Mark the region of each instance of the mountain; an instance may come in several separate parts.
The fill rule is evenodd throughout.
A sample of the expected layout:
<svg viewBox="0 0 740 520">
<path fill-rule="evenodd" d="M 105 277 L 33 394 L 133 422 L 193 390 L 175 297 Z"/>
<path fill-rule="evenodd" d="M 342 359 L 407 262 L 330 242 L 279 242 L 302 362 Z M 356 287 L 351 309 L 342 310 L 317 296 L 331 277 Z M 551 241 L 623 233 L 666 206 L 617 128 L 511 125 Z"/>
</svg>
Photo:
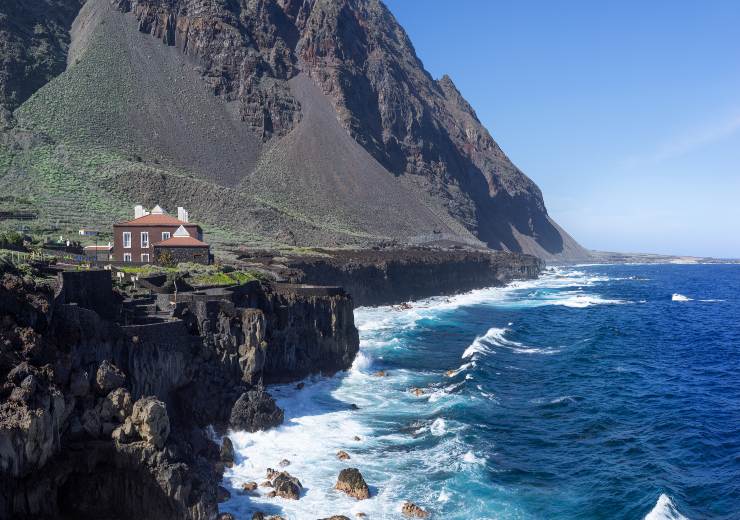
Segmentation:
<svg viewBox="0 0 740 520">
<path fill-rule="evenodd" d="M 89 0 L 80 8 L 80 0 L 39 0 L 55 22 L 34 20 L 30 8 L 1 7 L 2 97 L 8 128 L 0 142 L 0 185 L 7 200 L 21 201 L 37 209 L 39 226 L 49 228 L 88 224 L 104 226 L 128 214 L 134 203 L 186 206 L 218 244 L 252 242 L 332 246 L 451 241 L 535 254 L 546 259 L 586 258 L 589 254 L 548 216 L 540 189 L 512 163 L 489 134 L 448 76 L 435 81 L 424 68 L 404 30 L 380 0 L 113 0 Z M 7 59 L 9 43 L 32 41 L 37 30 L 56 35 L 45 40 L 46 59 L 37 52 L 18 53 L 15 61 Z M 58 62 L 67 60 L 63 73 Z"/>
</svg>

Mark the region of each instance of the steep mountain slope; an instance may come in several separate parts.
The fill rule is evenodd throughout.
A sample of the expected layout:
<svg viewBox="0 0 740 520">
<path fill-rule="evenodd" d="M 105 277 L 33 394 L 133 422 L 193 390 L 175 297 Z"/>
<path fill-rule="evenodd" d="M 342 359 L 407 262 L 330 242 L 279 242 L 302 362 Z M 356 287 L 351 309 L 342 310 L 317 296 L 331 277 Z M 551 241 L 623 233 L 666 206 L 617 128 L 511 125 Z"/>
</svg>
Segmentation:
<svg viewBox="0 0 740 520">
<path fill-rule="evenodd" d="M 74 23 L 67 70 L 36 93 L 14 113 L 18 123 L 0 148 L 10 166 L 0 183 L 12 191 L 21 178 L 28 183 L 48 222 L 60 218 L 50 201 L 75 196 L 75 190 L 60 189 L 59 182 L 83 186 L 97 201 L 88 218 L 113 220 L 132 202 L 188 205 L 196 218 L 225 231 L 235 242 L 259 238 L 269 242 L 328 245 L 425 242 L 444 239 L 532 253 L 545 258 L 584 257 L 588 254 L 548 217 L 539 188 L 506 157 L 447 76 L 435 82 L 423 68 L 406 34 L 380 0 L 115 0 L 88 0 Z M 36 158 L 43 149 L 46 159 L 41 167 Z M 79 203 L 91 207 L 90 197 L 82 196 Z"/>
</svg>

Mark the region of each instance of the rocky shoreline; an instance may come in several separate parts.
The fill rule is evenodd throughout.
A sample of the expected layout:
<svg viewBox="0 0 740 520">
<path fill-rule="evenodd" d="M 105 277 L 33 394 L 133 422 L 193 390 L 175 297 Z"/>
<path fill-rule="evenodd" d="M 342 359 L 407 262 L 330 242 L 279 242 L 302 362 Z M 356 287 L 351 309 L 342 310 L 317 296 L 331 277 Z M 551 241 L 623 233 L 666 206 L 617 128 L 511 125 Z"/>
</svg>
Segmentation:
<svg viewBox="0 0 740 520">
<path fill-rule="evenodd" d="M 337 250 L 319 249 L 312 255 L 281 255 L 260 251 L 242 251 L 241 261 L 247 265 L 261 267 L 275 273 L 280 277 L 297 283 L 321 285 L 341 286 L 350 294 L 356 306 L 371 306 L 395 304 L 436 296 L 451 295 L 485 287 L 502 286 L 514 280 L 536 278 L 545 267 L 545 263 L 539 258 L 526 254 L 457 248 L 443 249 L 418 247 L 414 248 L 362 250 Z"/>
<path fill-rule="evenodd" d="M 358 334 L 354 326 L 351 299 L 342 291 L 298 290 L 253 282 L 233 289 L 180 295 L 170 318 L 150 323 L 123 325 L 109 317 L 121 303 L 112 289 L 108 271 L 61 273 L 56 284 L 39 284 L 29 277 L 5 272 L 0 282 L 0 368 L 3 384 L 0 390 L 0 518 L 173 518 L 214 520 L 226 490 L 219 487 L 224 467 L 224 447 L 216 444 L 208 433 L 209 425 L 222 432 L 229 428 L 253 431 L 281 424 L 282 413 L 262 386 L 263 381 L 299 379 L 314 373 L 332 373 L 349 367 L 358 349 Z"/>
<path fill-rule="evenodd" d="M 109 271 L 65 271 L 44 283 L 6 266 L 0 284 L 0 518 L 37 519 L 66 518 L 177 518 L 199 520 L 229 519 L 229 513 L 219 513 L 217 504 L 230 496 L 220 484 L 225 468 L 235 461 L 227 430 L 252 432 L 281 425 L 284 416 L 264 385 L 297 381 L 313 374 L 330 374 L 350 368 L 360 345 L 353 314 L 353 296 L 341 288 L 254 281 L 238 286 L 156 296 L 155 309 L 135 320 L 130 305 L 112 285 Z M 480 254 L 456 251 L 441 260 L 416 252 L 391 258 L 370 254 L 362 264 L 348 254 L 332 261 L 303 261 L 288 268 L 293 274 L 291 281 L 346 282 L 362 304 L 379 304 L 452 291 L 455 282 L 461 284 L 456 292 L 477 287 L 503 284 L 511 279 L 537 277 L 542 262 L 523 255 Z M 269 470 L 265 483 L 276 495 L 299 499 L 302 487 L 299 480 L 284 470 Z M 355 467 L 337 479 L 336 488 L 358 498 L 370 496 L 367 485 Z M 427 513 L 411 503 L 403 513 L 421 518 Z"/>
</svg>

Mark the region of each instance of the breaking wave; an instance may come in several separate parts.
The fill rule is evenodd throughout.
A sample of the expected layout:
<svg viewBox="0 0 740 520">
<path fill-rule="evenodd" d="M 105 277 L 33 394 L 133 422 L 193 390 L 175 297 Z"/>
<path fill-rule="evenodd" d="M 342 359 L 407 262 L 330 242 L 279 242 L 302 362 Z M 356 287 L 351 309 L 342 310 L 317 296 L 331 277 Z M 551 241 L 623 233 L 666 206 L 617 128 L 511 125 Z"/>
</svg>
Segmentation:
<svg viewBox="0 0 740 520">
<path fill-rule="evenodd" d="M 665 494 L 661 494 L 652 510 L 644 517 L 644 520 L 689 520 L 679 512 L 671 499 Z"/>
</svg>

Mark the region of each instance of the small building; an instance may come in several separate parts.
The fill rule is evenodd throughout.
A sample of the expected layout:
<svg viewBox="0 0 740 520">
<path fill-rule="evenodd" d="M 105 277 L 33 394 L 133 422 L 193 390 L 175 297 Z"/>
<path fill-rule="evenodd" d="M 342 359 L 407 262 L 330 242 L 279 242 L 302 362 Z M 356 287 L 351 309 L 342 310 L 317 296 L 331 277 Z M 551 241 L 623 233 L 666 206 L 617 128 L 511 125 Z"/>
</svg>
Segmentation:
<svg viewBox="0 0 740 520">
<path fill-rule="evenodd" d="M 110 261 L 112 256 L 112 251 L 113 247 L 111 243 L 106 244 L 108 245 L 91 245 L 83 247 L 84 256 L 91 260 L 96 261 Z"/>
<path fill-rule="evenodd" d="M 180 226 L 170 238 L 154 244 L 154 259 L 155 263 L 164 263 L 165 261 L 174 263 L 189 262 L 205 264 L 209 264 L 211 259 L 209 245 L 191 236 L 184 226 Z"/>
<path fill-rule="evenodd" d="M 99 235 L 99 231 L 91 228 L 84 227 L 79 229 L 79 235 L 82 236 L 86 236 L 91 237 Z"/>
<path fill-rule="evenodd" d="M 178 218 L 168 215 L 158 204 L 150 212 L 145 210 L 140 204 L 134 207 L 134 220 L 114 224 L 113 228 L 114 242 L 113 240 L 112 260 L 120 262 L 151 263 L 155 262 L 154 244 L 159 244 L 172 238 L 175 232 L 182 228 L 186 231 L 187 236 L 206 246 L 209 252 L 205 257 L 210 258 L 210 252 L 207 244 L 203 243 L 203 232 L 200 226 L 189 222 L 188 212 L 183 207 L 178 207 Z"/>
</svg>

